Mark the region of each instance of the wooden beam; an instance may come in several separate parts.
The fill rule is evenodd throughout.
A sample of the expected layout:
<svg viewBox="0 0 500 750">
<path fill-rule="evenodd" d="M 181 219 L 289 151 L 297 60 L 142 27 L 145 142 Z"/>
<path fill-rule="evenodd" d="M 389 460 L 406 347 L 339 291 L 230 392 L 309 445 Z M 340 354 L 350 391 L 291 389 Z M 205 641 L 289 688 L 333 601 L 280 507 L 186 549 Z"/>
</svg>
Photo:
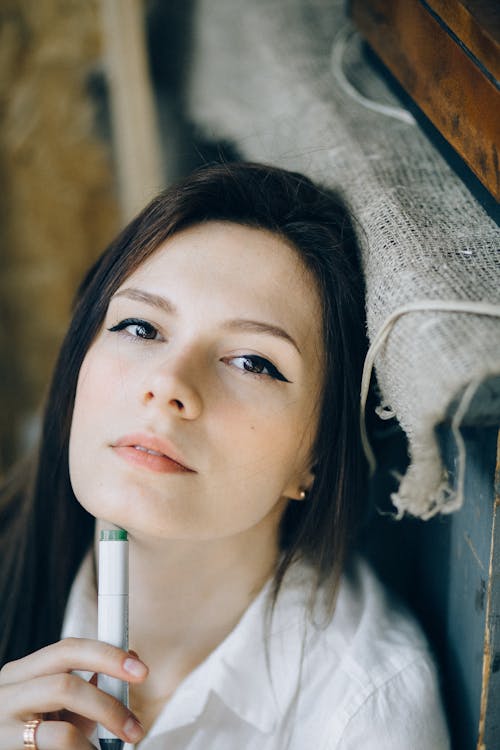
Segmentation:
<svg viewBox="0 0 500 750">
<path fill-rule="evenodd" d="M 114 152 L 121 207 L 124 220 L 130 220 L 163 186 L 162 156 L 153 94 L 149 74 L 144 30 L 143 7 L 141 0 L 101 0 L 104 37 L 104 45 L 110 94 Z"/>
<path fill-rule="evenodd" d="M 493 75 L 497 81 L 500 80 L 500 4 L 495 0 L 463 0 L 450 2 L 450 0 L 427 0 L 427 4 L 474 56 Z"/>
<path fill-rule="evenodd" d="M 500 46 L 495 25 L 490 32 L 479 25 L 478 17 L 470 9 L 474 4 L 459 0 L 352 0 L 351 13 L 354 21 L 367 41 L 403 87 L 496 199 L 500 201 L 500 85 L 497 78 L 500 55 Z"/>
</svg>

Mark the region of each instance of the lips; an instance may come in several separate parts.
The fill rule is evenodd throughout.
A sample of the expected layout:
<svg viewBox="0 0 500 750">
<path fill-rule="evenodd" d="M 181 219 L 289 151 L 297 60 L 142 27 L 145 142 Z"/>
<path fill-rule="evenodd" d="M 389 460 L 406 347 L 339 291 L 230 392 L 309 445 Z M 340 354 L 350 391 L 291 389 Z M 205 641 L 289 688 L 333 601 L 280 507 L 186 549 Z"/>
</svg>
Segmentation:
<svg viewBox="0 0 500 750">
<path fill-rule="evenodd" d="M 121 456 L 131 462 L 152 470 L 165 473 L 195 472 L 170 442 L 155 435 L 144 433 L 134 433 L 122 437 L 110 446 Z"/>
</svg>

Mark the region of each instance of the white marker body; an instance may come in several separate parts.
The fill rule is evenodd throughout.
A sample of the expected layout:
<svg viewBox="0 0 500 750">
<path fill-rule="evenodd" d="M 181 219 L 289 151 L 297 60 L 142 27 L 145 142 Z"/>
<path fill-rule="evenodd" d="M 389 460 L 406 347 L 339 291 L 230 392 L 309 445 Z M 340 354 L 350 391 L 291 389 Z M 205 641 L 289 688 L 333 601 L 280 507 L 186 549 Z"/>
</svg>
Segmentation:
<svg viewBox="0 0 500 750">
<path fill-rule="evenodd" d="M 105 642 L 128 651 L 128 543 L 126 539 L 118 539 L 100 540 L 99 545 L 98 609 L 98 640 Z M 128 707 L 128 683 L 117 678 L 102 674 L 98 674 L 98 688 L 113 696 Z M 116 736 L 104 727 L 98 724 L 98 738 L 106 740 L 117 740 Z"/>
</svg>

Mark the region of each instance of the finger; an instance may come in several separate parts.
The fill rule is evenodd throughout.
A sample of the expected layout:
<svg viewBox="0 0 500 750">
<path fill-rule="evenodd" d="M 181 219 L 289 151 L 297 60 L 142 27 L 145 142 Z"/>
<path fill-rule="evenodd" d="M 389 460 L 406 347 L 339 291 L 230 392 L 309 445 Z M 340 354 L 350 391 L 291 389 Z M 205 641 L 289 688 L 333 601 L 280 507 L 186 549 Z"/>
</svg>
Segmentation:
<svg viewBox="0 0 500 750">
<path fill-rule="evenodd" d="M 61 721 L 68 722 L 74 725 L 85 737 L 90 738 L 92 735 L 96 727 L 96 722 L 70 711 L 61 711 L 54 714 L 45 714 L 47 720 Z"/>
<path fill-rule="evenodd" d="M 21 719 L 34 713 L 48 713 L 64 710 L 72 712 L 92 721 L 100 723 L 114 734 L 128 742 L 136 742 L 143 736 L 143 728 L 132 712 L 116 699 L 77 676 L 70 673 L 38 677 L 26 682 L 0 687 L 0 704 L 4 715 Z"/>
<path fill-rule="evenodd" d="M 53 721 L 47 721 L 41 723 L 38 727 L 36 735 L 36 745 L 38 750 L 95 750 L 94 745 L 73 725 L 67 722 Z"/>
<path fill-rule="evenodd" d="M 95 748 L 85 736 L 75 727 L 67 722 L 51 721 L 42 721 L 36 729 L 35 738 L 36 747 L 40 750 L 95 750 Z M 7 725 L 2 725 L 0 729 L 0 750 L 24 750 L 23 736 L 24 726 L 21 722 L 11 722 Z"/>
<path fill-rule="evenodd" d="M 6 664 L 0 672 L 0 685 L 25 681 L 38 676 L 76 670 L 104 673 L 129 682 L 141 682 L 148 675 L 148 667 L 135 656 L 109 644 L 90 639 L 68 638 L 52 644 L 18 660 Z"/>
</svg>

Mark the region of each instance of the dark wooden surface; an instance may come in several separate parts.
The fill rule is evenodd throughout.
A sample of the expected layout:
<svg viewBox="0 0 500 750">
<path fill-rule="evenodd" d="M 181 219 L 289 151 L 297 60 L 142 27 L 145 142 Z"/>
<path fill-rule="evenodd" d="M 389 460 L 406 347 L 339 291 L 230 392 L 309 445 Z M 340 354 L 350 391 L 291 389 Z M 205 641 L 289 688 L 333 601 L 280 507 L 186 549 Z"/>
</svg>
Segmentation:
<svg viewBox="0 0 500 750">
<path fill-rule="evenodd" d="M 492 666 L 499 645 L 494 623 L 500 614 L 498 607 L 499 579 L 500 572 L 498 539 L 495 531 L 498 506 L 495 477 L 498 458 L 498 431 L 494 428 L 465 428 L 463 432 L 467 453 L 464 506 L 460 512 L 450 517 L 449 571 L 444 574 L 448 585 L 442 593 L 441 615 L 444 638 L 443 650 L 446 667 L 446 690 L 455 737 L 453 747 L 466 749 L 495 750 L 500 747 L 500 736 L 498 696 L 494 697 L 495 681 Z M 454 464 L 456 450 L 452 436 L 448 431 L 445 438 L 445 451 L 450 467 Z"/>
<path fill-rule="evenodd" d="M 498 427 L 469 427 L 462 429 L 466 450 L 465 499 L 460 511 L 421 527 L 419 542 L 419 586 L 414 595 L 417 609 L 436 650 L 441 669 L 443 690 L 451 728 L 453 750 L 498 750 L 500 746 L 500 535 L 498 467 L 500 445 Z M 444 426 L 440 431 L 443 455 L 452 473 L 456 464 L 456 446 L 449 426 Z"/>
<path fill-rule="evenodd" d="M 491 544 L 488 577 L 488 584 L 486 592 L 486 625 L 484 649 L 483 688 L 481 700 L 480 736 L 482 747 L 486 750 L 500 747 L 500 440 L 499 438 L 495 477 L 495 495 L 491 535 Z"/>
<path fill-rule="evenodd" d="M 382 577 L 413 609 L 424 627 L 436 655 L 451 733 L 453 750 L 500 750 L 500 444 L 498 426 L 479 425 L 461 428 L 466 450 L 466 466 L 463 508 L 454 514 L 438 516 L 425 522 L 409 517 L 394 522 L 385 512 L 375 514 L 368 525 L 361 546 Z M 387 492 L 394 491 L 392 472 L 395 466 L 404 472 L 406 445 L 396 429 L 391 437 L 388 423 L 382 427 L 386 434 L 376 443 L 379 462 L 376 479 L 372 489 L 374 506 L 388 513 Z M 456 468 L 456 444 L 448 421 L 440 426 L 437 432 L 444 460 L 452 478 Z"/>
<path fill-rule="evenodd" d="M 363 36 L 407 92 L 463 159 L 495 198 L 500 201 L 500 93 L 499 74 L 500 62 L 499 1 L 485 0 L 476 3 L 468 0 L 351 0 L 351 15 Z"/>
</svg>

